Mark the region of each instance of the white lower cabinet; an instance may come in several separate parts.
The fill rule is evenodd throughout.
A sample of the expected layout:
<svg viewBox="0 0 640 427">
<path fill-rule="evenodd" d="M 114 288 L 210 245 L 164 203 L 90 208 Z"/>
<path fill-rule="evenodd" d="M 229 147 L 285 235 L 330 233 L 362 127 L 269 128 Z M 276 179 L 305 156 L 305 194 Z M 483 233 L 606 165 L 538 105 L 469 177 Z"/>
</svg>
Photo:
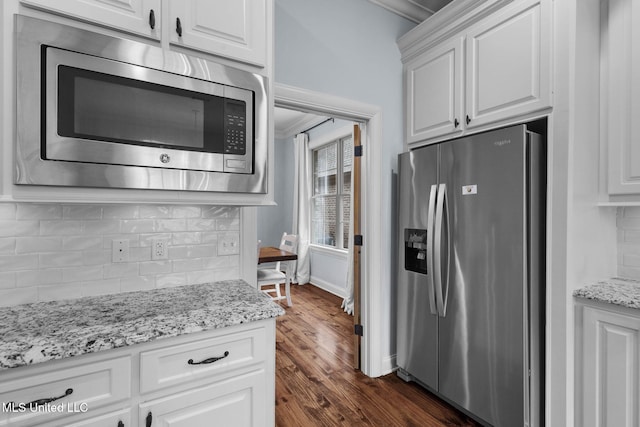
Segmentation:
<svg viewBox="0 0 640 427">
<path fill-rule="evenodd" d="M 577 338 L 576 345 L 576 376 L 577 380 L 576 395 L 576 424 L 585 427 L 637 427 L 640 422 L 640 310 L 610 307 L 602 304 L 578 303 L 576 307 L 577 320 L 576 325 Z"/>
<path fill-rule="evenodd" d="M 182 426 L 197 427 L 214 425 L 240 427 L 273 427 L 275 422 L 275 318 L 245 324 L 157 340 L 151 342 L 64 359 L 0 371 L 0 401 L 3 405 L 0 415 L 0 426 L 25 427 L 29 426 L 110 427 L 173 427 Z M 10 410 L 12 401 L 16 410 Z M 21 403 L 26 409 L 20 410 Z"/>
<path fill-rule="evenodd" d="M 180 427 L 209 426 L 215 419 L 215 425 L 239 427 L 251 427 L 266 426 L 270 424 L 261 414 L 265 413 L 266 403 L 264 398 L 266 394 L 266 371 L 258 370 L 233 377 L 225 381 L 219 382 L 171 396 L 143 403 L 139 407 L 139 419 L 144 421 L 146 426 Z"/>
</svg>

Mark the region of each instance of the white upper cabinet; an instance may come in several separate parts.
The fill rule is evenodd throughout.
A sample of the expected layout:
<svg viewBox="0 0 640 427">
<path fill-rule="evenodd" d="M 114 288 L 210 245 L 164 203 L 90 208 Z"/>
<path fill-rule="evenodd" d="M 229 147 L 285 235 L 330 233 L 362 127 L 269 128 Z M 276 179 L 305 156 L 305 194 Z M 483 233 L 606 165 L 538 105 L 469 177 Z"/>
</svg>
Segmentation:
<svg viewBox="0 0 640 427">
<path fill-rule="evenodd" d="M 608 153 L 608 193 L 615 196 L 634 195 L 640 194 L 640 131 L 635 125 L 640 113 L 640 3 L 636 0 L 607 0 L 605 9 L 606 13 L 602 25 L 603 92 L 602 119 L 605 142 Z"/>
<path fill-rule="evenodd" d="M 192 48 L 202 51 L 259 66 L 264 66 L 266 58 L 266 35 L 265 2 L 261 0 L 204 0 L 176 1 L 169 1 L 170 41 L 173 44 Z"/>
<path fill-rule="evenodd" d="M 459 37 L 446 42 L 406 65 L 406 106 L 408 125 L 407 139 L 409 143 L 431 138 L 437 136 L 459 132 L 461 127 L 463 101 L 462 82 L 463 38 Z"/>
<path fill-rule="evenodd" d="M 550 27 L 548 19 L 542 20 L 544 4 L 537 0 L 517 3 L 490 17 L 473 28 L 467 33 L 466 46 L 466 111 L 465 124 L 469 127 L 478 126 L 542 109 L 551 105 L 550 74 Z"/>
<path fill-rule="evenodd" d="M 424 47 L 420 48 L 420 40 L 410 34 L 399 41 L 404 61 L 406 132 L 407 143 L 432 142 L 448 137 L 465 134 L 469 130 L 507 122 L 518 117 L 530 117 L 535 113 L 551 106 L 551 16 L 549 0 L 515 0 L 489 14 L 485 8 L 481 17 L 467 19 L 461 24 L 454 15 L 449 28 L 438 20 L 433 25 L 437 30 L 424 38 Z M 504 3 L 492 3 L 496 8 Z M 420 25 L 417 30 L 424 31 Z"/>
<path fill-rule="evenodd" d="M 61 14 L 70 16 L 74 18 L 115 28 L 119 30 L 144 36 L 154 39 L 160 39 L 161 10 L 161 0 L 32 0 L 20 0 L 23 4 Z"/>
</svg>

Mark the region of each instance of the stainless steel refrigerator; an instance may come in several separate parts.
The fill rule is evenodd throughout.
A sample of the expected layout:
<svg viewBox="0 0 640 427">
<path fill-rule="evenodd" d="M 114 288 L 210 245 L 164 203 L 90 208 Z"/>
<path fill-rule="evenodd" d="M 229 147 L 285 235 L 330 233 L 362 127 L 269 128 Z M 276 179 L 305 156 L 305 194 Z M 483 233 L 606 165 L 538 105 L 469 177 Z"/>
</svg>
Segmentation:
<svg viewBox="0 0 640 427">
<path fill-rule="evenodd" d="M 524 124 L 419 148 L 399 156 L 398 252 L 399 256 L 397 291 L 397 375 L 408 381 L 416 381 L 485 425 L 510 427 L 542 425 L 544 284 L 545 153 L 541 136 L 529 131 Z"/>
</svg>

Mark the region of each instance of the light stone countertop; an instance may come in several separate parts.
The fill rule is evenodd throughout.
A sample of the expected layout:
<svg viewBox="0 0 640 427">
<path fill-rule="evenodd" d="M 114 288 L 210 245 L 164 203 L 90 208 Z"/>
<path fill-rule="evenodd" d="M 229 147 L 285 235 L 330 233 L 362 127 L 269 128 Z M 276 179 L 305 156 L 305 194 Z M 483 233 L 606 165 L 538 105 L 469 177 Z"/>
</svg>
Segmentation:
<svg viewBox="0 0 640 427">
<path fill-rule="evenodd" d="M 285 313 L 283 309 L 264 294 L 240 279 L 205 284 L 157 289 L 50 302 L 44 302 L 0 308 L 0 370 L 126 346 L 179 335 L 220 328 L 276 317 Z"/>
<path fill-rule="evenodd" d="M 583 298 L 597 301 L 636 309 L 640 309 L 640 281 L 630 279 L 616 278 L 600 281 L 595 284 L 592 284 L 576 290 L 572 293 L 574 297 Z"/>
</svg>

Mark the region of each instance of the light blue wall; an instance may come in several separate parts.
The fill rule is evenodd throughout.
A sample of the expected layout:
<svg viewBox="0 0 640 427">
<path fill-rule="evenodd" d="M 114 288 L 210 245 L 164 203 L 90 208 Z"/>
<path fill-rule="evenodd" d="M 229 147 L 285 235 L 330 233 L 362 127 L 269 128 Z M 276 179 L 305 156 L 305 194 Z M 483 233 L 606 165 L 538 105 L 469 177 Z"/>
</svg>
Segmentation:
<svg viewBox="0 0 640 427">
<path fill-rule="evenodd" d="M 275 0 L 275 82 L 323 93 L 331 94 L 377 106 L 382 109 L 383 142 L 381 167 L 382 188 L 372 190 L 380 192 L 382 199 L 381 210 L 383 226 L 381 231 L 383 275 L 381 282 L 381 300 L 389 303 L 382 308 L 373 307 L 386 329 L 378 332 L 389 356 L 396 351 L 392 341 L 394 321 L 391 260 L 394 256 L 389 248 L 395 246 L 392 227 L 394 207 L 393 173 L 397 163 L 397 154 L 403 150 L 402 68 L 400 54 L 396 44 L 397 39 L 416 25 L 366 0 Z"/>
<path fill-rule="evenodd" d="M 294 161 L 293 138 L 275 141 L 275 199 L 277 206 L 267 206 L 259 207 L 257 213 L 257 235 L 263 246 L 278 246 L 283 232 L 291 233 L 293 221 Z"/>
</svg>

